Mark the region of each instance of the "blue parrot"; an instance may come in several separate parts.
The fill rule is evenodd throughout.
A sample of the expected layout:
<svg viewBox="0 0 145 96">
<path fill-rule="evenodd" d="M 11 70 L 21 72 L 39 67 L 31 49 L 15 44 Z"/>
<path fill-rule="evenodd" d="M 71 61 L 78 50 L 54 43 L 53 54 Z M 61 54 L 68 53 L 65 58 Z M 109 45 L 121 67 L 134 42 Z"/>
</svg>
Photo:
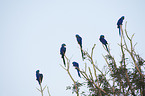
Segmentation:
<svg viewBox="0 0 145 96">
<path fill-rule="evenodd" d="M 108 52 L 109 52 L 107 45 L 108 44 L 106 40 L 104 39 L 104 35 L 100 35 L 100 38 L 99 39 L 102 44 L 104 44 Z"/>
<path fill-rule="evenodd" d="M 74 66 L 78 73 L 78 75 L 81 79 L 80 73 L 78 69 L 79 69 L 79 64 L 76 62 L 72 62 L 73 66 Z"/>
<path fill-rule="evenodd" d="M 83 61 L 84 59 L 84 54 L 82 48 L 82 38 L 77 34 L 76 33 L 76 37 L 78 44 L 80 45 L 82 56 Z"/>
<path fill-rule="evenodd" d="M 61 46 L 60 51 L 61 56 L 63 60 L 65 66 L 66 68 L 65 58 L 64 58 L 66 50 L 66 47 L 64 46 L 67 46 L 63 43 Z"/>
<path fill-rule="evenodd" d="M 42 83 L 43 78 L 43 74 L 40 74 L 38 69 L 36 72 L 36 80 L 38 81 L 39 85 Z"/>
<path fill-rule="evenodd" d="M 119 34 L 121 37 L 121 31 L 120 24 L 121 26 L 125 17 L 123 16 L 118 20 L 117 24 L 117 28 L 119 28 Z"/>
</svg>

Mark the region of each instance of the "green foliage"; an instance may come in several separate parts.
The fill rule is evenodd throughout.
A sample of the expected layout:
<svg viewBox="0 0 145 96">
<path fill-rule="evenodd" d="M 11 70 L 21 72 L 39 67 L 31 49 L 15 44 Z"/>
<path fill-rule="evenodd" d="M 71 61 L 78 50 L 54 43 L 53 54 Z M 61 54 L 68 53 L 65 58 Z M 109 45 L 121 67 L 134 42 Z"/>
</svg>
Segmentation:
<svg viewBox="0 0 145 96">
<path fill-rule="evenodd" d="M 82 96 L 129 96 L 127 95 L 136 96 L 145 96 L 145 77 L 144 73 L 145 65 L 145 61 L 140 55 L 135 52 L 135 44 L 133 47 L 133 43 L 132 41 L 134 34 L 130 38 L 127 33 L 126 28 L 125 28 L 125 36 L 122 29 L 122 25 L 121 27 L 120 25 L 122 34 L 121 37 L 121 42 L 119 46 L 120 46 L 121 50 L 121 55 L 122 57 L 119 63 L 120 64 L 118 67 L 114 58 L 111 54 L 109 50 L 109 52 L 104 48 L 107 52 L 108 54 L 104 56 L 103 56 L 107 66 L 103 67 L 108 69 L 105 70 L 105 72 L 101 71 L 95 64 L 93 58 L 93 51 L 96 45 L 95 43 L 93 47 L 92 46 L 91 54 L 90 54 L 82 49 L 81 49 L 84 54 L 84 59 L 89 61 L 92 67 L 87 67 L 87 65 L 85 62 L 85 69 L 77 69 L 80 71 L 82 79 L 85 81 L 81 82 L 80 82 L 76 80 L 73 78 L 69 69 L 70 67 L 70 60 L 69 60 L 66 55 L 65 58 L 67 61 L 66 67 L 64 67 L 61 65 L 68 74 L 73 82 L 72 86 L 68 86 L 67 85 L 66 90 L 72 90 L 72 94 L 74 94 L 74 92 L 77 96 L 81 95 Z M 43 96 L 43 92 L 46 87 L 46 85 L 43 89 L 40 83 L 40 89 L 36 88 L 41 92 L 42 96 Z M 88 91 L 80 90 L 83 88 L 87 87 Z M 47 86 L 48 94 L 50 95 L 48 87 Z M 129 41 L 129 44 L 125 43 L 127 42 L 125 41 Z M 125 40 L 125 37 L 126 35 L 127 40 Z M 130 47 L 130 48 L 128 47 L 129 45 Z"/>
<path fill-rule="evenodd" d="M 119 46 L 120 46 L 121 50 L 121 55 L 122 57 L 119 63 L 121 64 L 118 67 L 114 58 L 109 51 L 107 55 L 103 56 L 106 62 L 107 66 L 108 69 L 103 73 L 95 64 L 93 60 L 93 51 L 95 47 L 95 43 L 90 54 L 82 49 L 80 50 L 83 50 L 85 56 L 85 60 L 88 60 L 92 66 L 92 70 L 90 67 L 85 67 L 85 69 L 79 69 L 83 79 L 84 79 L 84 82 L 80 83 L 80 82 L 74 80 L 69 71 L 69 67 L 70 62 L 68 58 L 66 56 L 67 61 L 67 65 L 68 67 L 66 68 L 63 67 L 68 73 L 74 83 L 72 86 L 68 86 L 67 89 L 68 90 L 72 90 L 72 93 L 76 93 L 77 95 L 78 96 L 81 94 L 81 96 L 122 96 L 120 95 L 126 96 L 130 95 L 135 96 L 142 95 L 140 96 L 145 96 L 145 77 L 143 69 L 144 69 L 145 61 L 140 55 L 135 52 L 135 49 L 132 41 L 134 34 L 130 38 L 127 33 L 126 28 L 126 24 L 125 27 L 125 33 L 122 29 L 122 25 L 121 27 L 121 31 L 122 33 L 121 38 L 121 42 Z M 82 87 L 86 87 L 88 88 L 88 92 L 84 91 L 81 90 Z M 100 73 L 99 74 L 95 72 L 97 71 Z M 85 71 L 88 69 L 89 72 Z M 128 41 L 129 41 L 129 43 L 125 43 Z M 127 40 L 124 39 L 127 38 Z"/>
</svg>

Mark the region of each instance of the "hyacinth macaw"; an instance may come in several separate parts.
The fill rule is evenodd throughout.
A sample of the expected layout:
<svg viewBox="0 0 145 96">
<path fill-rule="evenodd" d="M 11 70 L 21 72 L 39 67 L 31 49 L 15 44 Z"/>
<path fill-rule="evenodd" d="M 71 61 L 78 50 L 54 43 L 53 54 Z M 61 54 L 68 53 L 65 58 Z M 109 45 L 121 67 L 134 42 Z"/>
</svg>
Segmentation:
<svg viewBox="0 0 145 96">
<path fill-rule="evenodd" d="M 121 37 L 121 31 L 120 24 L 121 26 L 125 17 L 123 16 L 118 20 L 117 24 L 117 28 L 119 28 L 119 34 Z"/>
<path fill-rule="evenodd" d="M 105 39 L 104 35 L 101 35 L 99 39 L 102 44 L 104 44 L 108 52 L 109 52 L 107 45 L 108 44 L 106 40 Z"/>
<path fill-rule="evenodd" d="M 80 73 L 78 69 L 79 69 L 79 64 L 76 62 L 72 62 L 73 66 L 74 66 L 78 73 L 78 75 L 81 79 Z"/>
<path fill-rule="evenodd" d="M 76 33 L 76 38 L 79 45 L 80 45 L 82 55 L 83 61 L 84 59 L 84 54 L 82 48 L 82 38 L 77 34 Z"/>
<path fill-rule="evenodd" d="M 65 48 L 66 45 L 64 43 L 61 45 L 60 52 L 60 53 L 64 63 L 65 68 L 66 67 L 65 58 L 64 58 L 66 50 L 66 46 Z"/>
<path fill-rule="evenodd" d="M 43 78 L 43 74 L 40 74 L 38 69 L 36 72 L 36 80 L 38 81 L 39 85 L 42 83 Z"/>
</svg>

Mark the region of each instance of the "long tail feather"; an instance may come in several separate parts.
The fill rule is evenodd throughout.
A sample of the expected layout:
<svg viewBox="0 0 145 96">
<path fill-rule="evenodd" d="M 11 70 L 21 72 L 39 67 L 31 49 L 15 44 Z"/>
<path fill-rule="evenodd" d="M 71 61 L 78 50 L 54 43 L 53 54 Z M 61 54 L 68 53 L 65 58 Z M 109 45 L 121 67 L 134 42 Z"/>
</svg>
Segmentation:
<svg viewBox="0 0 145 96">
<path fill-rule="evenodd" d="M 79 70 L 77 68 L 78 76 L 81 78 Z"/>
<path fill-rule="evenodd" d="M 109 53 L 109 51 L 107 45 L 105 45 L 106 48 Z"/>
<path fill-rule="evenodd" d="M 82 58 L 84 61 L 84 54 L 82 49 L 81 48 Z"/>
<path fill-rule="evenodd" d="M 66 66 L 65 59 L 66 58 L 62 57 L 64 64 L 65 68 Z"/>
<path fill-rule="evenodd" d="M 119 34 L 121 37 L 121 28 L 119 26 Z"/>
<path fill-rule="evenodd" d="M 80 45 L 82 57 L 83 61 L 84 59 L 84 54 L 82 49 L 82 45 Z"/>
</svg>

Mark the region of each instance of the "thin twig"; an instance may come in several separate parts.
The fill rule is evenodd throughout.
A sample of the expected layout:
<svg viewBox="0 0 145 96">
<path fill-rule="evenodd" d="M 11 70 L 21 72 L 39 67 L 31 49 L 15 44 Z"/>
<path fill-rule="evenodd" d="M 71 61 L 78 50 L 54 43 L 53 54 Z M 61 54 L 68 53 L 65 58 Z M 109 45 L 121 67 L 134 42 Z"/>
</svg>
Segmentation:
<svg viewBox="0 0 145 96">
<path fill-rule="evenodd" d="M 125 74 L 127 79 L 127 83 L 128 83 L 129 87 L 133 95 L 134 94 L 134 90 L 132 88 L 131 84 L 130 84 L 129 76 L 128 77 L 127 70 L 125 70 Z M 127 68 L 125 67 L 126 65 L 125 65 L 127 63 L 125 62 L 125 53 L 124 54 L 123 46 L 121 41 L 121 51 L 122 51 L 122 59 L 124 64 L 124 68 Z M 124 33 L 121 27 L 122 35 L 126 48 L 128 48 L 125 40 L 125 38 L 123 33 Z M 126 25 L 125 25 L 125 28 L 126 28 Z M 126 23 L 127 24 L 127 23 Z"/>
<path fill-rule="evenodd" d="M 78 89 L 76 83 L 76 82 L 73 78 L 69 71 L 70 61 L 66 56 L 65 57 L 67 61 L 67 69 L 66 70 L 68 74 L 73 82 L 75 86 L 76 91 L 75 91 L 77 95 L 78 96 L 79 96 Z"/>
<path fill-rule="evenodd" d="M 133 55 L 133 48 L 132 39 L 134 35 L 134 33 L 131 38 L 128 36 L 127 31 L 125 28 L 125 32 L 127 37 L 130 42 L 131 47 L 131 51 L 128 51 L 134 63 L 136 68 L 141 76 L 143 76 L 143 75 L 139 69 L 137 65 L 136 61 Z M 126 23 L 127 25 L 127 22 Z M 126 26 L 126 25 L 125 24 L 125 26 Z"/>
<path fill-rule="evenodd" d="M 47 85 L 47 89 L 49 96 L 51 96 L 51 94 L 50 94 L 48 86 Z"/>
<path fill-rule="evenodd" d="M 40 86 L 41 94 L 43 96 L 43 92 L 42 87 L 40 82 Z"/>
</svg>

